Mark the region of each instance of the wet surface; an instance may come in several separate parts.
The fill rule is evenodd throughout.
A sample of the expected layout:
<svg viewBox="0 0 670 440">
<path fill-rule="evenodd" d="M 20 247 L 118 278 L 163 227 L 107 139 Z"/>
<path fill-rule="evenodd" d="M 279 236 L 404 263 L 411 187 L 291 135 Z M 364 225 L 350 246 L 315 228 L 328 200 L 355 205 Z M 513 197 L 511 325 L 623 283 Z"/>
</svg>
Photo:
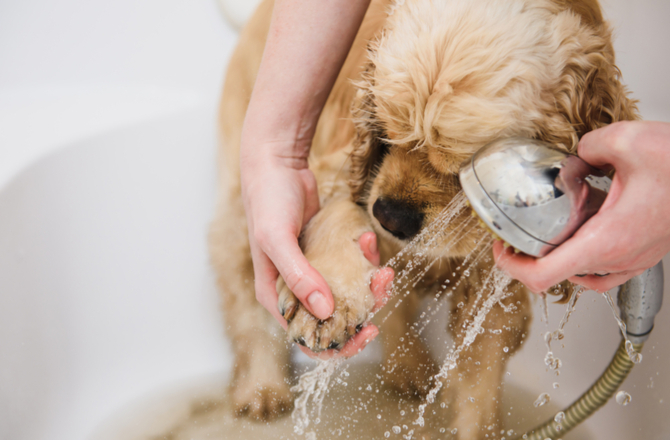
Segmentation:
<svg viewBox="0 0 670 440">
<path fill-rule="evenodd" d="M 426 409 L 426 425 L 419 434 L 418 426 L 413 424 L 417 417 L 418 400 L 401 399 L 395 392 L 383 388 L 363 393 L 367 385 L 374 382 L 380 366 L 372 364 L 359 364 L 348 367 L 347 387 L 341 384 L 334 385 L 324 400 L 320 423 L 310 425 L 303 436 L 295 434 L 292 420 L 288 414 L 273 422 L 257 422 L 234 416 L 224 382 L 215 378 L 205 378 L 149 396 L 129 406 L 106 422 L 90 440 L 217 440 L 240 439 L 250 440 L 287 439 L 401 439 L 414 428 L 414 438 L 447 439 L 453 438 L 449 422 L 452 417 L 448 408 L 441 408 L 437 402 Z M 554 403 L 548 403 L 539 410 L 532 406 L 536 397 L 531 390 L 525 390 L 506 383 L 503 393 L 503 411 L 505 415 L 505 436 L 512 429 L 512 437 L 556 414 L 561 410 Z M 592 438 L 583 426 L 563 437 L 564 440 L 583 440 Z"/>
</svg>

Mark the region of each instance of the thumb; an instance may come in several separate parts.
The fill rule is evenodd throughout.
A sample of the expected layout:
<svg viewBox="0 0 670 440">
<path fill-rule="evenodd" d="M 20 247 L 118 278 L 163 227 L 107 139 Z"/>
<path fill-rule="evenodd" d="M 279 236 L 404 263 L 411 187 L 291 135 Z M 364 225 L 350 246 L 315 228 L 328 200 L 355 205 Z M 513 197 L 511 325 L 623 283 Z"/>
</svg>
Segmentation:
<svg viewBox="0 0 670 440">
<path fill-rule="evenodd" d="M 316 317 L 320 319 L 327 319 L 333 313 L 334 303 L 331 292 L 326 282 L 316 269 L 311 266 L 300 248 L 296 237 L 290 234 L 276 234 L 264 245 L 264 250 L 272 261 L 283 278 L 287 286 L 304 306 Z"/>
</svg>

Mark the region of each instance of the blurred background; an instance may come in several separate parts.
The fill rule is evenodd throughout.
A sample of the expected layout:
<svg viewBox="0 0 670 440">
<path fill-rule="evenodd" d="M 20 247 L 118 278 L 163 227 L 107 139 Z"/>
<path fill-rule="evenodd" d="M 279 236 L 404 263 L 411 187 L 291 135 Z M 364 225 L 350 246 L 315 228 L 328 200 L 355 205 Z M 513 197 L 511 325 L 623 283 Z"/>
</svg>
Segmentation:
<svg viewBox="0 0 670 440">
<path fill-rule="evenodd" d="M 157 391 L 205 375 L 225 377 L 231 361 L 205 245 L 216 189 L 216 110 L 226 65 L 235 44 L 238 30 L 257 2 L 253 0 L 119 0 L 112 2 L 73 0 L 0 0 L 0 440 L 90 440 L 113 415 Z M 665 0 L 600 0 L 606 16 L 613 23 L 618 64 L 645 118 L 670 122 L 670 54 L 668 50 L 670 3 Z M 667 303 L 645 352 L 645 359 L 623 386 L 633 395 L 633 403 L 625 408 L 611 403 L 590 421 L 592 438 L 669 438 L 670 381 L 665 371 L 670 359 L 670 315 Z M 616 326 L 604 301 L 588 300 L 581 303 L 566 333 L 566 347 L 560 354 L 565 366 L 557 402 L 568 403 L 587 387 L 609 360 L 617 344 Z M 510 365 L 511 383 L 532 383 L 540 391 L 555 379 L 544 373 L 541 333 L 547 328 L 537 318 L 531 340 Z M 564 308 L 553 307 L 550 315 L 551 329 L 557 325 Z"/>
</svg>

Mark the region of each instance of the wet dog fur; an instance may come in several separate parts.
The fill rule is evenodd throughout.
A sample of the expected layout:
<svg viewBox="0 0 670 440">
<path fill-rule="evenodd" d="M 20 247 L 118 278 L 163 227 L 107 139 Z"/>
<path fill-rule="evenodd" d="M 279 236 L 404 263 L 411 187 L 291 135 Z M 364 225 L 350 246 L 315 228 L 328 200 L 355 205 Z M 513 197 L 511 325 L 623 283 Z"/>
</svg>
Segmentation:
<svg viewBox="0 0 670 440">
<path fill-rule="evenodd" d="M 637 119 L 637 109 L 620 80 L 611 42 L 611 31 L 596 0 L 408 0 L 397 6 L 386 0 L 373 0 L 347 59 L 324 108 L 312 146 L 310 164 L 319 185 L 321 210 L 304 229 L 299 241 L 309 261 L 327 279 L 335 300 L 335 314 L 322 323 L 302 308 L 280 279 L 278 283 L 279 308 L 289 322 L 289 338 L 316 350 L 339 347 L 365 322 L 374 301 L 366 283 L 374 269 L 361 253 L 356 241 L 364 231 L 376 231 L 383 261 L 395 255 L 421 229 L 431 222 L 459 191 L 458 165 L 485 144 L 500 137 L 521 136 L 541 139 L 573 153 L 582 134 L 619 120 Z M 272 10 L 272 0 L 263 2 L 243 32 L 228 69 L 221 103 L 220 200 L 210 232 L 210 253 L 221 293 L 223 313 L 235 356 L 232 395 L 238 412 L 257 419 L 270 419 L 290 408 L 292 399 L 287 382 L 289 354 L 285 333 L 255 299 L 253 271 L 239 181 L 239 148 L 242 123 L 264 46 Z M 452 423 L 461 439 L 478 439 L 500 427 L 500 385 L 507 359 L 521 345 L 530 321 L 529 299 L 526 290 L 516 284 L 506 304 L 515 304 L 515 313 L 505 313 L 498 304 L 487 317 L 484 329 L 509 329 L 499 334 L 486 332 L 479 337 L 452 375 L 441 397 L 456 414 Z M 386 383 L 403 393 L 422 396 L 436 367 L 412 327 L 420 296 L 451 274 L 485 232 L 475 228 L 434 267 L 382 327 L 381 334 L 386 354 L 404 345 L 401 355 L 386 360 Z M 457 342 L 483 277 L 491 263 L 481 263 L 453 294 L 449 328 Z M 467 224 L 468 211 L 450 225 Z M 467 404 L 467 397 L 474 397 L 478 405 Z"/>
</svg>

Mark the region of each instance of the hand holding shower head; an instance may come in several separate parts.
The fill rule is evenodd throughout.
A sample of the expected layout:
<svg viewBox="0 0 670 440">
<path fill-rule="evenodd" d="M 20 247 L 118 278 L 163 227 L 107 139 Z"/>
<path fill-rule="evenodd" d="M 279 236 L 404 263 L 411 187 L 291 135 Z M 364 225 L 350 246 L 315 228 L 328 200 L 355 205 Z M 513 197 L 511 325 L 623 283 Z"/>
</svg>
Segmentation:
<svg viewBox="0 0 670 440">
<path fill-rule="evenodd" d="M 578 157 L 563 152 L 542 141 L 517 137 L 494 141 L 481 149 L 461 165 L 459 176 L 462 187 L 473 209 L 490 230 L 506 242 L 524 253 L 538 257 L 544 256 L 571 236 L 589 218 L 596 213 L 604 201 L 610 180 Z"/>
<path fill-rule="evenodd" d="M 611 181 L 578 157 L 553 148 L 550 144 L 536 140 L 516 137 L 498 140 L 487 145 L 480 150 L 469 160 L 462 164 L 459 175 L 462 187 L 474 211 L 494 234 L 524 253 L 538 257 L 544 256 L 570 237 L 587 220 L 597 212 L 604 200 Z M 642 341 L 651 329 L 662 302 L 663 280 L 662 262 L 640 275 L 630 280 L 621 287 L 619 294 L 619 303 L 623 318 L 626 322 L 630 336 Z"/>
<path fill-rule="evenodd" d="M 461 165 L 459 176 L 462 187 L 474 211 L 492 232 L 519 250 L 536 257 L 545 256 L 575 233 L 588 219 L 596 213 L 604 201 L 611 181 L 578 157 L 563 152 L 542 141 L 520 138 L 510 138 L 496 141 L 482 148 L 472 158 Z M 663 290 L 663 270 L 662 262 L 622 285 L 619 291 L 619 307 L 627 328 L 627 336 L 639 351 L 653 328 L 654 318 L 661 306 Z M 557 437 L 564 434 L 589 416 L 608 401 L 633 367 L 633 363 L 628 357 L 626 344 L 622 342 L 615 356 L 603 374 L 585 394 L 563 411 L 567 418 L 559 425 L 553 418 L 524 435 L 523 439 L 538 440 Z"/>
</svg>

